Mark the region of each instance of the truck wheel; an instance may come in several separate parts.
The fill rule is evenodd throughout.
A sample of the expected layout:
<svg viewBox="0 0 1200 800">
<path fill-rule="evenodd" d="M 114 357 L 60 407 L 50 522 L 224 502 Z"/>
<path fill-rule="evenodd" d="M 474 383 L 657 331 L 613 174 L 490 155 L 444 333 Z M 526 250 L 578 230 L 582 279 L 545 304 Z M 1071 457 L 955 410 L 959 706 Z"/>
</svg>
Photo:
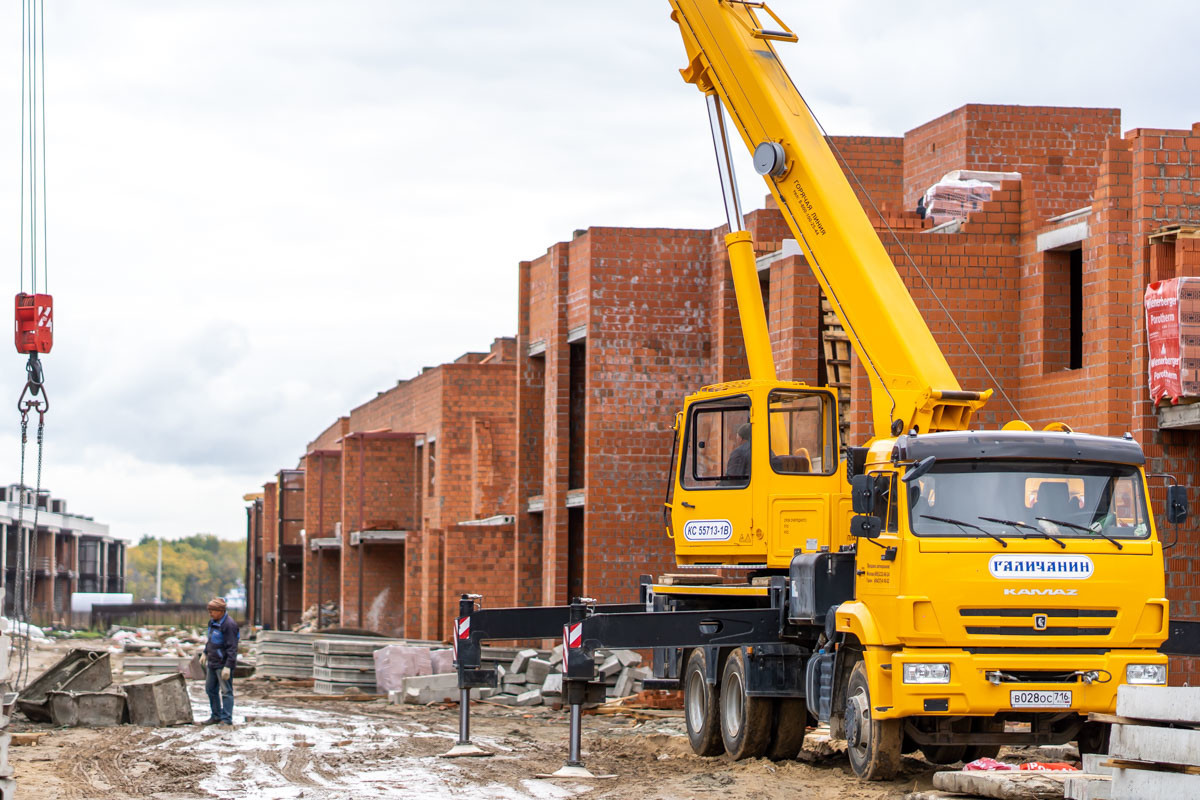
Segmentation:
<svg viewBox="0 0 1200 800">
<path fill-rule="evenodd" d="M 774 701 L 774 716 L 771 739 L 765 755 L 772 760 L 795 759 L 802 747 L 809 725 L 809 715 L 806 700 L 802 698 L 796 699 L 787 698 Z"/>
<path fill-rule="evenodd" d="M 1077 744 L 1081 754 L 1107 754 L 1109 749 L 1109 742 L 1111 731 L 1111 724 L 1086 722 L 1077 735 Z"/>
<path fill-rule="evenodd" d="M 759 757 L 766 752 L 771 733 L 773 702 L 768 698 L 746 696 L 747 685 L 744 652 L 741 648 L 735 648 L 727 657 L 722 676 L 720 696 L 720 730 L 726 753 L 736 760 Z"/>
<path fill-rule="evenodd" d="M 853 770 L 858 777 L 865 780 L 887 780 L 893 778 L 899 770 L 902 738 L 902 720 L 878 720 L 872 718 L 872 708 L 865 664 L 860 660 L 852 670 L 846 691 L 845 724 L 848 756 Z"/>
<path fill-rule="evenodd" d="M 694 753 L 701 756 L 716 756 L 722 752 L 719 719 L 718 691 L 716 686 L 709 685 L 706 679 L 706 657 L 704 648 L 697 648 L 691 652 L 686 665 L 683 678 L 685 714 L 685 721 L 689 740 Z"/>
</svg>

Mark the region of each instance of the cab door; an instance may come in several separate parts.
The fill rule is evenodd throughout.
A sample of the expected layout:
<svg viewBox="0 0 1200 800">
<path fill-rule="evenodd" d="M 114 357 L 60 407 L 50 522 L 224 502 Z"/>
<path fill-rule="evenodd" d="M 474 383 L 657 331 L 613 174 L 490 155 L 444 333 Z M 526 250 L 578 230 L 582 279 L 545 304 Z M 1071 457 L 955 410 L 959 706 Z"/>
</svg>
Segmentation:
<svg viewBox="0 0 1200 800">
<path fill-rule="evenodd" d="M 692 403 L 687 410 L 676 484 L 671 510 L 677 560 L 681 563 L 702 564 L 763 563 L 761 548 L 755 547 L 751 474 L 756 434 L 749 395 L 732 395 Z"/>
</svg>

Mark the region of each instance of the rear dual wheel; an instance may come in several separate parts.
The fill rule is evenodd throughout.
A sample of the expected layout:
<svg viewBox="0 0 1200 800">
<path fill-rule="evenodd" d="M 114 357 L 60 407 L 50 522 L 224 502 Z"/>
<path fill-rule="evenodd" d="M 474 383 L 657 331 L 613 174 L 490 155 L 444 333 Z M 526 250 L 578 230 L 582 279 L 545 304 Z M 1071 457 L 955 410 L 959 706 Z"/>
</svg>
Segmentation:
<svg viewBox="0 0 1200 800">
<path fill-rule="evenodd" d="M 766 754 L 771 739 L 774 704 L 771 698 L 748 696 L 747 691 L 747 673 L 744 652 L 741 648 L 736 648 L 727 656 L 722 674 L 720 697 L 720 720 L 721 736 L 726 753 L 736 760 L 760 757 Z"/>
</svg>

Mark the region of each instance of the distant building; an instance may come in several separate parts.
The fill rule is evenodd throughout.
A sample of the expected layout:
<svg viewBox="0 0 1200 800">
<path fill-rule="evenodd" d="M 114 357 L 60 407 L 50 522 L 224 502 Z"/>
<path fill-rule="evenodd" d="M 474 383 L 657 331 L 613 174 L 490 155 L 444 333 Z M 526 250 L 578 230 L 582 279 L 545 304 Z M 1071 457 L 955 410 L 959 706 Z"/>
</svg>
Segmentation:
<svg viewBox="0 0 1200 800">
<path fill-rule="evenodd" d="M 90 517 L 68 513 L 66 500 L 51 497 L 49 490 L 39 492 L 26 488 L 23 494 L 16 484 L 0 488 L 0 532 L 4 537 L 0 551 L 0 588 L 4 589 L 3 614 L 15 617 L 17 597 L 24 592 L 30 597 L 30 617 L 35 624 L 43 625 L 66 621 L 71 613 L 70 597 L 75 592 L 121 593 L 125 591 L 126 543 L 109 535 L 109 526 Z M 34 533 L 35 509 L 37 529 Z"/>
</svg>

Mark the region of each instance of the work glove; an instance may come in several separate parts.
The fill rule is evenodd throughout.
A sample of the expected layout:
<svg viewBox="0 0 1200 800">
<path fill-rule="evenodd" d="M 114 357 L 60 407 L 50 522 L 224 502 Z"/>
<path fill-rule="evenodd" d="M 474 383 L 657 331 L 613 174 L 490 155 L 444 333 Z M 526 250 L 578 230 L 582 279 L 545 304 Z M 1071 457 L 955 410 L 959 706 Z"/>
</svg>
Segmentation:
<svg viewBox="0 0 1200 800">
<path fill-rule="evenodd" d="M 206 654 L 202 653 L 201 652 L 198 663 L 201 668 L 205 668 L 207 660 Z"/>
<path fill-rule="evenodd" d="M 222 681 L 229 681 L 231 677 L 231 669 L 228 667 L 221 668 L 220 677 Z"/>
</svg>

